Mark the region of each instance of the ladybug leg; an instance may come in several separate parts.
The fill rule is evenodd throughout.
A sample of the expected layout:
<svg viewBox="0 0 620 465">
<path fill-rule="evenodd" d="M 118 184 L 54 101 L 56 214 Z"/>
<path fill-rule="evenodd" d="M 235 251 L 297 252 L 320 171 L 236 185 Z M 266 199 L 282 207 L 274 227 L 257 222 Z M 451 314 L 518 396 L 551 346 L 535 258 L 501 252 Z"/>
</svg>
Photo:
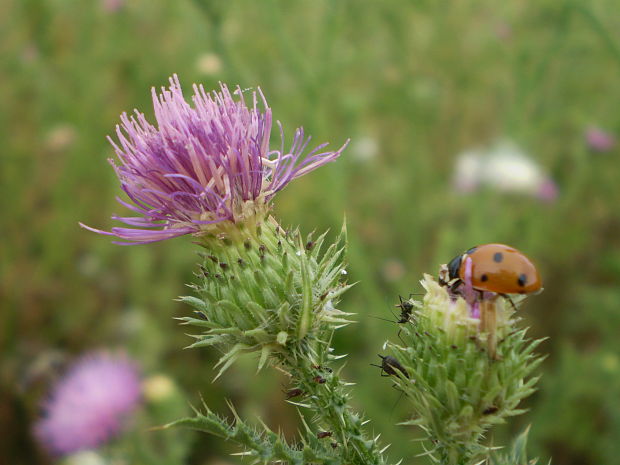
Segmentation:
<svg viewBox="0 0 620 465">
<path fill-rule="evenodd" d="M 460 295 L 459 288 L 463 283 L 462 280 L 458 279 L 453 282 L 453 283 L 449 285 L 449 289 L 450 293 L 457 295 Z M 448 284 L 450 283 L 445 283 Z"/>
<path fill-rule="evenodd" d="M 481 303 L 481 320 L 480 324 L 481 330 L 487 333 L 487 349 L 490 357 L 496 360 L 498 359 L 496 350 L 497 346 L 497 334 L 496 336 L 497 316 L 496 297 L 489 299 L 484 299 Z"/>
</svg>

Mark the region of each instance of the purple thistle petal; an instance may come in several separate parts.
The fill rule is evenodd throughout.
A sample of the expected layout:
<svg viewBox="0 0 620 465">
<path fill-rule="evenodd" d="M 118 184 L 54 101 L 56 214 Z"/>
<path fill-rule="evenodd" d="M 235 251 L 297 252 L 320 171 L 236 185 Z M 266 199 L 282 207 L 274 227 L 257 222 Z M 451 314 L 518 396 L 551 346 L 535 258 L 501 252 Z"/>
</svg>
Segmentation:
<svg viewBox="0 0 620 465">
<path fill-rule="evenodd" d="M 291 181 L 339 157 L 349 141 L 336 151 L 320 152 L 327 144 L 319 145 L 304 158 L 303 154 L 310 141 L 301 127 L 296 130 L 290 151 L 285 152 L 283 130 L 278 121 L 282 143 L 280 150 L 269 151 L 272 118 L 271 111 L 261 90 L 252 93 L 250 106 L 246 104 L 243 93 L 238 86 L 232 94 L 224 83 L 218 91 L 207 93 L 202 85 L 193 85 L 193 95 L 189 104 L 184 98 L 178 79 L 174 74 L 168 88 L 161 88 L 159 94 L 153 87 L 152 94 L 156 125 L 150 124 L 142 112 L 136 111 L 131 115 L 121 114 L 121 124 L 116 127 L 116 140 L 109 138 L 118 160 L 111 162 L 129 201 L 117 198 L 118 202 L 140 216 L 136 217 L 116 216 L 112 218 L 136 229 L 114 228 L 108 232 L 82 225 L 87 229 L 101 234 L 112 235 L 132 243 L 147 243 L 188 234 L 200 233 L 223 221 L 240 222 L 253 211 L 265 211 L 267 202 Z M 242 207 L 246 202 L 253 202 L 255 209 Z"/>
</svg>

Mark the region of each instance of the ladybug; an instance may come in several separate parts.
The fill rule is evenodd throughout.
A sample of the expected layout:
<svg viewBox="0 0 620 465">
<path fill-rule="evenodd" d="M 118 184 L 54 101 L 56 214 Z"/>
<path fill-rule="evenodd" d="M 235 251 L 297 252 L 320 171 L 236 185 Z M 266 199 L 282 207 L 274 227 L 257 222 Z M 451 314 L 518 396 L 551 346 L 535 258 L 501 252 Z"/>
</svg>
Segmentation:
<svg viewBox="0 0 620 465">
<path fill-rule="evenodd" d="M 525 254 L 514 248 L 506 245 L 493 243 L 476 246 L 451 260 L 447 267 L 447 271 L 452 288 L 456 289 L 464 280 L 466 258 L 471 258 L 472 268 L 471 284 L 475 290 L 491 292 L 503 295 L 508 294 L 527 294 L 539 291 L 542 287 L 542 281 L 538 271 L 533 263 Z"/>
</svg>

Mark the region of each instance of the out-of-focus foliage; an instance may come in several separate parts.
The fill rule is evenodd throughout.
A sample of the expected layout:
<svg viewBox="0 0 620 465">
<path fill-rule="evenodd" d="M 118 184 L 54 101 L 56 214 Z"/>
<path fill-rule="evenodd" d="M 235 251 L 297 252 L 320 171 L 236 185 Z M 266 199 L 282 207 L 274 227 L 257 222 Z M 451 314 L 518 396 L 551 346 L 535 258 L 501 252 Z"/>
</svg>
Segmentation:
<svg viewBox="0 0 620 465">
<path fill-rule="evenodd" d="M 248 359 L 213 385 L 211 365 L 221 354 L 180 349 L 191 342 L 172 318 L 187 315 L 191 310 L 172 299 L 186 292 L 198 259 L 188 237 L 150 246 L 123 248 L 77 227 L 77 221 L 105 228 L 111 226 L 110 213 L 125 213 L 113 198 L 119 191 L 113 172 L 105 160 L 113 154 L 104 136 L 112 133 L 120 113 L 138 107 L 151 117 L 149 87 L 165 85 L 170 74 L 177 72 L 184 86 L 201 81 L 208 89 L 221 80 L 243 88 L 261 86 L 276 115 L 286 126 L 303 125 L 309 133 L 335 144 L 354 139 L 341 160 L 294 183 L 278 197 L 276 209 L 285 224 L 301 224 L 302 230 L 339 229 L 345 211 L 349 230 L 350 282 L 361 281 L 342 302 L 341 309 L 357 313 L 358 324 L 343 330 L 335 344 L 340 352 L 351 354 L 344 375 L 356 382 L 355 401 L 392 446 L 390 456 L 410 464 L 424 463 L 414 429 L 392 426 L 408 417 L 406 403 L 371 364 L 386 337 L 396 338 L 397 326 L 372 317 L 390 318 L 397 296 L 419 291 L 418 279 L 476 243 L 505 242 L 524 251 L 538 262 L 547 290 L 525 302 L 523 316 L 534 337 L 551 336 L 540 350 L 548 353 L 540 394 L 526 405 L 532 410 L 489 440 L 503 445 L 529 422 L 531 455 L 556 464 L 620 464 L 620 339 L 616 335 L 620 320 L 619 150 L 592 154 L 585 145 L 584 132 L 590 124 L 620 133 L 620 8 L 614 0 L 521 2 L 269 0 L 265 1 L 143 0 L 110 1 L 6 0 L 0 3 L 0 210 L 0 431 L 0 455 L 14 465 L 49 462 L 33 444 L 31 425 L 46 386 L 68 360 L 88 349 L 105 347 L 124 348 L 143 365 L 145 373 L 164 372 L 174 378 L 195 404 L 201 392 L 211 407 L 225 415 L 224 398 L 232 399 L 246 417 L 254 412 L 293 439 L 299 426 L 295 409 L 283 402 L 282 379 L 270 373 L 254 374 L 255 360 Z M 453 192 L 453 168 L 459 152 L 505 138 L 516 141 L 558 184 L 558 198 L 552 203 L 486 189 L 468 194 Z M 204 435 L 192 444 L 190 463 L 219 463 L 229 450 L 215 439 Z M 174 419 L 177 410 L 151 417 L 154 425 Z"/>
</svg>

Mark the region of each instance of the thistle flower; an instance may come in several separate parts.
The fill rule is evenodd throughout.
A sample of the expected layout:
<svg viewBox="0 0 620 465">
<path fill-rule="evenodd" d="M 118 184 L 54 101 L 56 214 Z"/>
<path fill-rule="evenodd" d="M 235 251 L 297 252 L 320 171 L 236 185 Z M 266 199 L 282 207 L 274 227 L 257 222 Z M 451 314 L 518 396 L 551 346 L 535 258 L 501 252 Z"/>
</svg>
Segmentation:
<svg viewBox="0 0 620 465">
<path fill-rule="evenodd" d="M 136 407 L 140 398 L 140 379 L 136 365 L 126 358 L 103 353 L 86 355 L 75 364 L 54 388 L 49 398 L 44 405 L 45 415 L 35 426 L 35 436 L 52 454 L 63 455 L 84 449 L 95 448 L 103 444 L 122 429 L 123 421 Z"/>
<path fill-rule="evenodd" d="M 251 94 L 252 105 L 247 106 L 240 88 L 231 93 L 225 84 L 220 84 L 220 92 L 207 93 L 202 86 L 193 85 L 192 106 L 184 98 L 178 79 L 175 74 L 170 80 L 170 87 L 158 94 L 152 89 L 156 126 L 149 123 L 143 114 L 137 111 L 131 117 L 124 113 L 116 132 L 118 144 L 111 140 L 120 164 L 111 162 L 131 203 L 118 199 L 120 203 L 139 215 L 134 217 L 113 217 L 131 228 L 117 227 L 108 232 L 81 225 L 92 231 L 117 237 L 130 243 L 149 243 L 188 234 L 199 234 L 216 231 L 222 223 L 240 223 L 253 220 L 259 222 L 265 215 L 272 197 L 291 181 L 338 157 L 346 145 L 335 151 L 322 151 L 328 144 L 320 144 L 303 157 L 310 140 L 301 128 L 297 128 L 290 150 L 284 150 L 284 135 L 280 125 L 281 143 L 279 150 L 269 150 L 272 125 L 271 110 L 260 90 Z"/>
</svg>

